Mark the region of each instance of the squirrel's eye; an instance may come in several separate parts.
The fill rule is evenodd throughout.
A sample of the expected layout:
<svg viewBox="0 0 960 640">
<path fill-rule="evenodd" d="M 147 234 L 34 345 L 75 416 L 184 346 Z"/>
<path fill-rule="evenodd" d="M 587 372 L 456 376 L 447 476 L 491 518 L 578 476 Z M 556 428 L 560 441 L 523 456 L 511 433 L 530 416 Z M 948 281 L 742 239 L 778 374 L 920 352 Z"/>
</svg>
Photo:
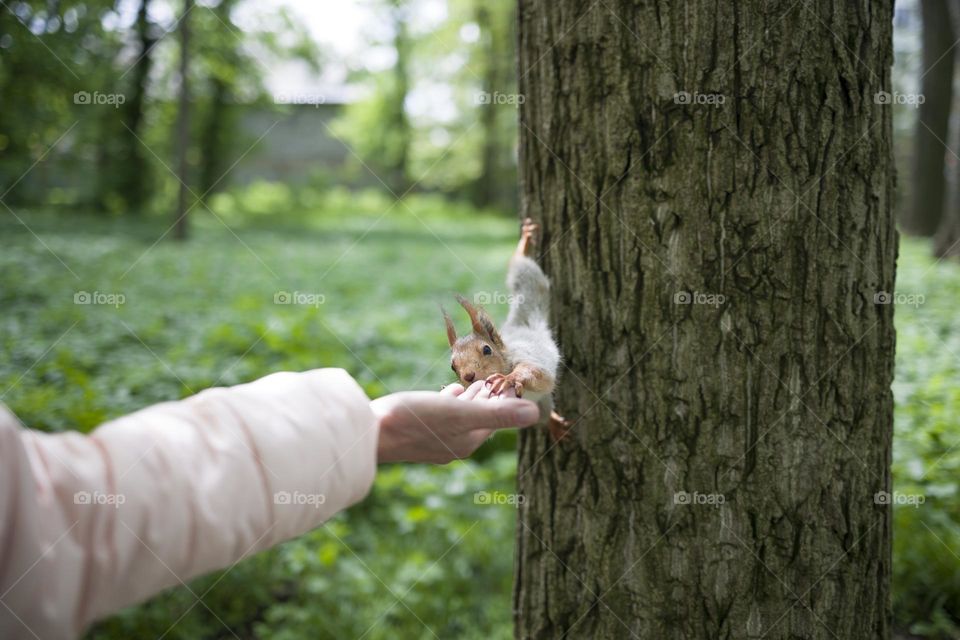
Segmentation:
<svg viewBox="0 0 960 640">
<path fill-rule="evenodd" d="M 451 368 L 454 373 L 458 372 L 457 371 L 456 366 L 453 364 L 451 364 Z"/>
<path fill-rule="evenodd" d="M 492 354 L 492 350 L 490 346 L 488 345 L 484 345 L 482 351 L 483 355 L 490 355 Z"/>
</svg>

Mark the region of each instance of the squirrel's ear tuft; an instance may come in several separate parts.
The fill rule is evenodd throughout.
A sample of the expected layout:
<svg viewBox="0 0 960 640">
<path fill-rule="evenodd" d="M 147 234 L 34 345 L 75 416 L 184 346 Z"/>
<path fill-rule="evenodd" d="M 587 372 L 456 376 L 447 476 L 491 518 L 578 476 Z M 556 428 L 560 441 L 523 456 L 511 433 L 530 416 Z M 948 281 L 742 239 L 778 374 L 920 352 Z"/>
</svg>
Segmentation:
<svg viewBox="0 0 960 640">
<path fill-rule="evenodd" d="M 473 331 L 476 334 L 487 339 L 497 347 L 503 349 L 503 344 L 501 338 L 492 320 L 483 308 L 478 307 L 471 303 L 462 296 L 458 294 L 456 297 L 458 301 L 467 312 L 471 320 Z"/>
<path fill-rule="evenodd" d="M 501 337 L 492 320 L 486 312 L 482 308 L 478 314 L 480 323 L 483 329 L 481 335 L 485 335 L 494 346 L 503 351 L 504 346 Z"/>
<path fill-rule="evenodd" d="M 452 320 L 446 310 L 441 305 L 441 311 L 445 322 L 448 341 L 450 347 L 453 347 L 457 339 L 455 327 Z"/>
<path fill-rule="evenodd" d="M 479 320 L 480 310 L 460 294 L 456 294 L 456 298 L 458 302 L 465 310 L 470 318 L 472 326 L 474 332 L 483 335 L 484 332 L 483 327 Z"/>
</svg>

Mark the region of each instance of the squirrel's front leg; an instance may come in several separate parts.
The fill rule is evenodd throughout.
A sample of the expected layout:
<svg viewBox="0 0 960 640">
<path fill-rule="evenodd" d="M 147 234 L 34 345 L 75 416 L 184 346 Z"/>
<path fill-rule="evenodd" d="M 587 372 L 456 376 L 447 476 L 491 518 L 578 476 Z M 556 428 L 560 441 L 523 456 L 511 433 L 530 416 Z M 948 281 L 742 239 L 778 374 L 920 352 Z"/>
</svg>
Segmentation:
<svg viewBox="0 0 960 640">
<path fill-rule="evenodd" d="M 517 397 L 521 397 L 526 390 L 537 393 L 551 393 L 554 383 L 553 377 L 546 371 L 538 367 L 521 363 L 516 365 L 510 373 L 505 375 L 499 373 L 489 376 L 486 380 L 486 384 L 491 387 L 491 395 L 500 395 L 508 389 L 513 388 Z"/>
</svg>

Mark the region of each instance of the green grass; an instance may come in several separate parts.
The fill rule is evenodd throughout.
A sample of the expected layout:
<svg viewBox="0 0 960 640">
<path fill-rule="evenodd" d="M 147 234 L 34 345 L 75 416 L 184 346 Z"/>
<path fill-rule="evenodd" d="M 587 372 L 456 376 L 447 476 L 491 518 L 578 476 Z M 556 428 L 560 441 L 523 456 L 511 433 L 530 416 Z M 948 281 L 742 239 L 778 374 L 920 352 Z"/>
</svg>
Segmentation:
<svg viewBox="0 0 960 640">
<path fill-rule="evenodd" d="M 183 397 L 208 386 L 241 383 L 275 371 L 334 366 L 350 370 L 371 397 L 409 388 L 435 389 L 453 380 L 439 303 L 451 305 L 453 291 L 502 290 L 505 266 L 515 241 L 516 223 L 506 219 L 437 213 L 429 200 L 413 199 L 414 214 L 400 206 L 378 222 L 369 212 L 313 221 L 308 228 L 228 229 L 211 218 L 198 220 L 195 236 L 184 246 L 166 240 L 154 245 L 167 225 L 18 213 L 33 233 L 9 216 L 2 218 L 0 262 L 0 334 L 4 356 L 0 362 L 1 397 L 28 426 L 49 430 L 88 430 L 109 419 L 159 401 Z M 97 627 L 92 637 L 149 637 L 194 638 L 229 636 L 217 617 L 239 632 L 265 638 L 357 638 L 372 626 L 365 638 L 509 637 L 514 513 L 507 506 L 475 505 L 473 495 L 478 490 L 512 491 L 515 466 L 514 439 L 505 433 L 484 447 L 478 460 L 442 468 L 396 467 L 380 473 L 372 497 L 330 525 L 241 564 L 228 573 L 201 579 L 190 586 L 199 596 L 212 586 L 201 607 L 185 588 L 174 589 Z M 122 306 L 73 304 L 77 291 L 124 295 Z M 274 304 L 279 291 L 323 295 L 318 306 Z"/>
<path fill-rule="evenodd" d="M 960 556 L 960 503 L 957 496 L 960 479 L 960 332 L 957 317 L 957 303 L 960 298 L 960 267 L 954 262 L 936 262 L 930 258 L 928 243 L 907 239 L 901 242 L 897 290 L 904 302 L 896 307 L 897 346 L 895 395 L 894 488 L 899 494 L 924 496 L 925 502 L 917 506 L 894 506 L 894 615 L 899 625 L 919 634 L 950 638 L 960 637 Z"/>
<path fill-rule="evenodd" d="M 231 231 L 210 216 L 198 217 L 190 243 L 155 242 L 167 228 L 162 222 L 18 213 L 33 232 L 9 216 L 0 218 L 0 346 L 0 395 L 28 426 L 49 430 L 88 430 L 106 420 L 159 401 L 182 397 L 205 387 L 247 381 L 276 370 L 336 366 L 350 370 L 371 396 L 411 388 L 433 389 L 452 380 L 438 304 L 451 304 L 453 292 L 499 291 L 516 232 L 514 222 L 449 207 L 431 198 L 414 198 L 379 218 L 389 203 L 376 196 L 336 194 L 316 216 L 291 215 L 291 222 L 258 216 L 290 198 L 260 191 L 215 201 Z M 513 437 L 503 434 L 486 446 L 477 460 L 442 468 L 396 467 L 381 471 L 371 497 L 324 528 L 192 584 L 204 607 L 184 587 L 171 590 L 96 627 L 91 637 L 211 638 L 229 636 L 220 619 L 240 636 L 283 639 L 360 637 L 376 638 L 510 638 L 513 516 L 511 508 L 474 505 L 475 490 L 511 490 L 514 474 Z M 960 267 L 931 261 L 925 242 L 903 241 L 897 291 L 925 296 L 922 305 L 897 304 L 896 436 L 893 466 L 896 492 L 925 496 L 922 506 L 895 506 L 894 603 L 898 628 L 943 637 L 958 637 L 955 619 L 960 611 L 960 506 L 956 500 L 960 473 L 960 338 L 954 308 L 960 296 Z M 124 295 L 120 307 L 73 304 L 77 291 Z M 314 306 L 274 304 L 276 292 L 322 294 L 324 303 Z"/>
</svg>

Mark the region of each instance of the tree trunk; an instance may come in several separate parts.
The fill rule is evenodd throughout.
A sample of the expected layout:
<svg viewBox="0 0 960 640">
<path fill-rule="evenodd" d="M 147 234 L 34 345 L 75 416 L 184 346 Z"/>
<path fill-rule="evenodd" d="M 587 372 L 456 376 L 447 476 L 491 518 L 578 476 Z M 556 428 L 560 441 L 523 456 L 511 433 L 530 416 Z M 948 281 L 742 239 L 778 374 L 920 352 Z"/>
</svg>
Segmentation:
<svg viewBox="0 0 960 640">
<path fill-rule="evenodd" d="M 503 89 L 499 71 L 502 54 L 496 34 L 490 9 L 482 0 L 478 0 L 475 10 L 476 23 L 480 27 L 482 56 L 484 65 L 482 73 L 482 91 L 490 99 L 479 105 L 479 118 L 482 129 L 481 154 L 481 168 L 480 173 L 472 185 L 472 201 L 478 207 L 489 207 L 495 201 L 498 151 L 497 105 L 493 101 L 494 94 Z"/>
<path fill-rule="evenodd" d="M 178 193 L 177 214 L 174 225 L 174 238 L 178 240 L 185 240 L 188 233 L 188 225 L 187 214 L 189 210 L 188 200 L 189 188 L 189 167 L 188 152 L 190 137 L 189 115 L 190 110 L 189 74 L 190 52 L 190 41 L 189 14 L 193 7 L 193 0 L 184 0 L 183 13 L 180 22 L 179 29 L 181 54 L 179 71 L 180 79 L 179 99 L 177 125 L 177 144 L 179 189 Z"/>
<path fill-rule="evenodd" d="M 892 1 L 842 0 L 719 3 L 532 1 L 519 3 L 519 50 L 522 213 L 543 221 L 540 259 L 553 281 L 553 321 L 566 362 L 556 396 L 559 412 L 577 421 L 570 437 L 554 445 L 544 431 L 521 433 L 517 489 L 525 498 L 518 515 L 514 608 L 517 638 L 885 638 L 890 630 L 891 519 L 888 507 L 874 501 L 890 484 L 894 334 L 892 304 L 897 238 L 892 210 L 891 109 L 875 97 L 890 88 Z"/>
<path fill-rule="evenodd" d="M 956 257 L 960 256 L 960 159 L 953 153 L 948 152 L 945 158 L 947 170 L 947 180 L 945 205 L 934 240 L 933 253 L 937 258 Z M 960 109 L 953 105 L 951 129 L 952 149 L 960 149 Z M 949 0 L 950 17 L 954 33 L 960 33 L 960 0 Z M 955 75 L 960 68 L 952 63 Z M 957 97 L 953 96 L 951 102 L 957 102 Z M 952 57 L 956 57 L 956 52 L 952 52 Z"/>
<path fill-rule="evenodd" d="M 960 161 L 952 156 L 946 160 L 950 175 L 947 184 L 947 195 L 943 214 L 933 241 L 933 255 L 938 258 L 960 257 Z M 952 137 L 954 144 L 952 148 L 956 149 L 960 148 L 960 122 L 955 122 Z"/>
<path fill-rule="evenodd" d="M 912 203 L 907 215 L 901 220 L 904 231 L 909 234 L 927 237 L 935 234 L 943 213 L 946 188 L 944 169 L 945 145 L 948 138 L 949 115 L 951 107 L 954 60 L 954 34 L 947 0 L 924 0 L 921 4 L 922 23 L 923 59 L 921 89 L 924 100 L 919 106 L 914 141 L 914 168 L 912 184 Z"/>
<path fill-rule="evenodd" d="M 199 187 L 198 191 L 204 202 L 221 189 L 224 182 L 225 172 L 230 169 L 226 165 L 227 152 L 231 135 L 237 125 L 233 120 L 228 104 L 232 96 L 233 82 L 226 80 L 222 71 L 214 69 L 209 80 L 209 104 L 201 131 L 200 150 Z M 219 19 L 217 27 L 222 27 L 229 41 L 233 41 L 231 14 L 235 0 L 222 0 L 213 11 Z M 219 52 L 223 63 L 229 67 L 232 72 L 229 77 L 233 78 L 239 66 L 237 52 L 230 48 L 225 48 Z"/>
<path fill-rule="evenodd" d="M 152 52 L 156 41 L 151 34 L 151 25 L 149 21 L 149 10 L 150 0 L 141 0 L 137 15 L 136 30 L 140 46 L 138 55 L 132 71 L 131 92 L 130 98 L 123 106 L 122 115 L 124 126 L 119 132 L 121 143 L 120 162 L 116 169 L 118 173 L 118 189 L 129 211 L 136 214 L 143 213 L 143 208 L 149 197 L 149 175 L 142 142 L 146 95 L 152 63 Z"/>
<path fill-rule="evenodd" d="M 397 57 L 393 70 L 393 84 L 387 117 L 390 124 L 391 135 L 395 136 L 388 163 L 387 175 L 390 188 L 396 196 L 403 196 L 410 187 L 409 170 L 408 166 L 411 141 L 411 126 L 406 110 L 406 100 L 410 89 L 409 66 L 412 45 L 407 26 L 410 8 L 404 0 L 391 0 L 391 7 L 393 18 L 394 38 L 393 42 Z"/>
</svg>

